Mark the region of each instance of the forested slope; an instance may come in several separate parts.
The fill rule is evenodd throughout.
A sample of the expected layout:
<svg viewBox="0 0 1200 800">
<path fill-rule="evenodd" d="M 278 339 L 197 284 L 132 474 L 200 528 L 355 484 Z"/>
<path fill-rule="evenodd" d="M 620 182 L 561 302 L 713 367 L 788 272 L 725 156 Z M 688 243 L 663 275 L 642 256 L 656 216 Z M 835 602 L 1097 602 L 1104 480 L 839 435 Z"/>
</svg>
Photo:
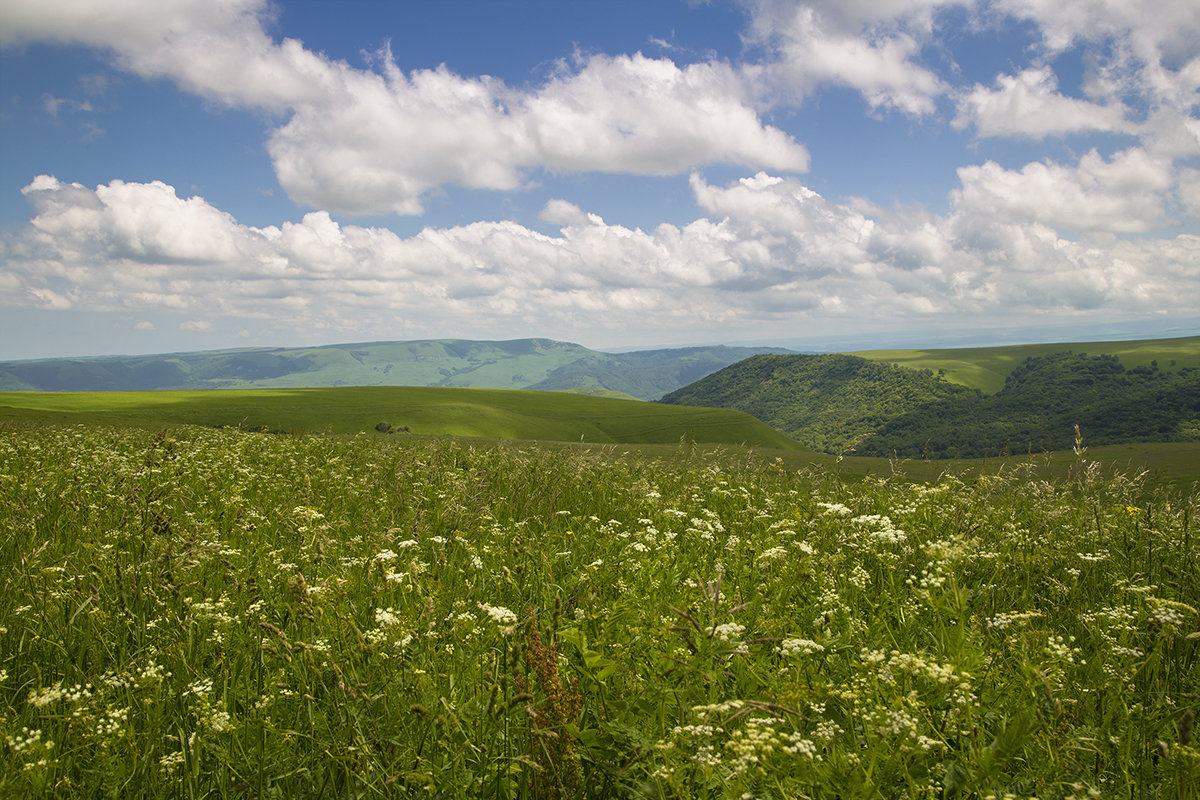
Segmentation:
<svg viewBox="0 0 1200 800">
<path fill-rule="evenodd" d="M 977 398 L 976 392 L 937 378 L 931 371 L 908 369 L 849 355 L 834 354 L 826 355 L 760 355 L 739 362 L 665 396 L 662 403 L 733 408 L 747 412 L 808 447 L 828 452 L 845 452 L 892 419 L 945 400 L 966 396 Z"/>
<path fill-rule="evenodd" d="M 928 370 L 914 370 L 846 355 L 760 356 L 748 359 L 665 396 L 664 402 L 734 408 L 745 411 L 809 447 L 835 453 L 853 451 L 860 455 L 915 457 L 970 457 L 1070 449 L 1075 444 L 1074 427 L 1078 424 L 1086 444 L 1200 441 L 1200 369 L 1160 371 L 1155 363 L 1126 369 L 1115 356 L 1063 353 L 1028 358 L 1008 375 L 1004 387 L 993 396 L 946 382 Z"/>
<path fill-rule="evenodd" d="M 1176 373 L 1162 372 L 1153 366 L 1125 369 L 1114 356 L 1063 353 L 1028 359 L 1008 376 L 1004 388 L 992 396 L 961 395 L 943 403 L 928 405 L 891 419 L 859 447 L 859 454 L 946 457 L 973 457 L 998 454 L 1070 449 L 1074 444 L 1074 425 L 1079 425 L 1086 445 L 1200 440 L 1200 370 L 1186 369 Z"/>
</svg>

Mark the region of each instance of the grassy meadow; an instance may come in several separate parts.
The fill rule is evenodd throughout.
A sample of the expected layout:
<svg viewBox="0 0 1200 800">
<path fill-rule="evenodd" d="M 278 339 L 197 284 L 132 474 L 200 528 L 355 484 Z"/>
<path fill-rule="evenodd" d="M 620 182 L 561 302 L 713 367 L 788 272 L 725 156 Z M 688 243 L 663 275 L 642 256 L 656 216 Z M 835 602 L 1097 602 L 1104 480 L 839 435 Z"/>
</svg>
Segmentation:
<svg viewBox="0 0 1200 800">
<path fill-rule="evenodd" d="M 1083 452 L 1054 480 L 1021 465 L 916 483 L 893 475 L 846 479 L 839 464 L 803 469 L 737 449 L 644 457 L 607 448 L 385 436 L 283 436 L 228 429 L 7 424 L 0 431 L 0 619 L 0 797 L 973 798 L 1194 798 L 1200 795 L 1200 753 L 1193 727 L 1200 696 L 1198 495 L 1110 472 Z"/>
<path fill-rule="evenodd" d="M 684 436 L 703 443 L 740 444 L 782 449 L 797 449 L 800 445 L 746 414 L 728 409 L 685 408 L 574 393 L 443 387 L 336 387 L 332 388 L 124 392 L 0 392 L 0 421 L 79 421 L 158 426 L 184 424 L 227 426 L 274 432 L 352 434 L 371 431 L 381 422 L 419 434 L 603 443 L 678 443 Z"/>
</svg>

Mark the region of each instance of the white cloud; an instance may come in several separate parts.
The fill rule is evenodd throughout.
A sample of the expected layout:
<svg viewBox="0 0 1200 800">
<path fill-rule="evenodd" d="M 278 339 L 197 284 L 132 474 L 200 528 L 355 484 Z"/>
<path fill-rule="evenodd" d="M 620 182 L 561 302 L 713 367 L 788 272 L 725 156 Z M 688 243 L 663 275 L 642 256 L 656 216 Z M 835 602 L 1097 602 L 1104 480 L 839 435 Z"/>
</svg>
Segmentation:
<svg viewBox="0 0 1200 800">
<path fill-rule="evenodd" d="M 539 214 L 540 218 L 549 223 L 566 226 L 587 224 L 590 216 L 582 211 L 577 205 L 561 199 L 556 198 L 550 200 Z M 596 222 L 602 224 L 603 220 L 595 215 L 590 215 Z"/>
<path fill-rule="evenodd" d="M 1186 213 L 1200 221 L 1200 170 L 1188 168 L 1181 171 L 1178 178 L 1178 192 L 1180 201 Z"/>
<path fill-rule="evenodd" d="M 135 324 L 135 330 L 144 331 L 153 331 L 157 328 L 155 326 L 152 322 L 146 321 L 141 321 Z"/>
<path fill-rule="evenodd" d="M 1160 156 L 1175 158 L 1200 155 L 1200 123 L 1195 112 L 1197 95 L 1200 91 L 1200 4 L 1187 0 L 1084 0 L 1080 3 L 1057 0 L 997 0 L 988 9 L 1034 22 L 1041 37 L 1041 59 L 1049 64 L 1066 52 L 1076 48 L 1083 56 L 1086 68 L 1082 88 L 1092 107 L 1055 96 L 1047 111 L 1073 122 L 1078 129 L 1119 130 L 1104 111 L 1123 107 L 1141 110 L 1139 119 L 1127 114 L 1125 130 L 1140 135 L 1143 146 Z M 980 117 L 980 122 L 1001 134 L 1005 133 L 1001 121 Z M 1021 86 L 1001 87 L 1002 93 L 1019 95 Z M 1034 85 L 1026 93 L 1047 94 Z M 1035 120 L 1027 117 L 1027 124 L 1037 129 Z M 971 119 L 969 103 L 965 119 Z M 1008 99 L 1019 104 L 1018 96 Z"/>
<path fill-rule="evenodd" d="M 291 113 L 287 121 L 271 133 L 268 146 L 281 185 L 294 200 L 334 212 L 420 214 L 423 194 L 442 184 L 510 191 L 524 184 L 529 170 L 597 171 L 663 175 L 717 162 L 781 170 L 805 170 L 808 152 L 788 135 L 761 122 L 741 74 L 719 61 L 681 66 L 666 58 L 594 55 L 561 69 L 541 86 L 517 90 L 492 77 L 461 77 L 443 67 L 403 73 L 387 52 L 378 54 L 379 71 L 363 70 L 310 51 L 292 38 L 275 43 L 262 28 L 267 6 L 263 0 L 117 0 L 99 5 L 85 0 L 48 4 L 35 0 L 13 0 L 0 6 L 0 44 L 44 40 L 81 43 L 114 51 L 118 64 L 144 77 L 172 79 L 186 90 L 226 104 Z"/>
<path fill-rule="evenodd" d="M 521 186 L 529 169 L 671 174 L 699 164 L 719 162 L 801 171 L 808 167 L 807 150 L 776 128 L 761 125 L 738 76 L 727 65 L 697 64 L 681 68 L 669 60 L 638 56 L 592 56 L 577 70 L 566 69 L 534 92 L 518 92 L 493 79 L 464 79 L 443 68 L 401 73 L 386 54 L 384 75 L 341 68 L 337 72 L 340 88 L 298 105 L 290 121 L 272 134 L 269 147 L 281 184 L 295 200 L 334 211 L 364 213 L 381 209 L 403 214 L 422 213 L 421 195 L 439 184 L 453 183 L 472 188 L 511 190 Z"/>
<path fill-rule="evenodd" d="M 993 162 L 958 169 L 962 188 L 951 194 L 956 209 L 981 219 L 1037 224 L 1073 232 L 1102 231 L 1116 233 L 1146 232 L 1164 221 L 1164 194 L 1174 183 L 1169 162 L 1153 158 L 1140 148 L 1130 148 L 1106 161 L 1094 150 L 1084 155 L 1075 169 L 1048 162 L 1030 163 L 1019 171 L 1007 170 Z"/>
<path fill-rule="evenodd" d="M 771 92 L 803 99 L 824 84 L 846 86 L 859 91 L 873 109 L 896 110 L 916 116 L 932 113 L 935 99 L 948 90 L 947 85 L 933 72 L 919 63 L 922 39 L 931 31 L 933 11 L 940 6 L 957 4 L 919 0 L 895 0 L 885 3 L 852 2 L 797 3 L 786 0 L 745 0 L 751 11 L 751 38 L 769 49 L 771 57 L 759 74 Z"/>
<path fill-rule="evenodd" d="M 977 196 L 1043 188 L 1038 171 L 998 174 L 990 169 L 967 174 L 954 213 L 942 219 L 917 209 L 881 210 L 862 203 L 836 203 L 792 179 L 762 173 L 719 186 L 692 175 L 692 192 L 706 215 L 684 226 L 662 224 L 650 231 L 610 224 L 563 200 L 549 203 L 543 217 L 562 228 L 556 235 L 545 235 L 512 222 L 480 222 L 401 237 L 388 230 L 340 224 L 323 211 L 307 214 L 298 222 L 260 228 L 243 225 L 199 198 L 179 198 L 170 186 L 116 182 L 91 189 L 41 176 L 25 190 L 36 211 L 29 226 L 0 240 L 0 303 L 11 306 L 178 313 L 192 325 L 219 317 L 258 319 L 281 333 L 376 330 L 411 337 L 446 335 L 445 320 L 455 320 L 453 335 L 499 338 L 523 335 L 679 340 L 708 325 L 727 331 L 793 328 L 803 320 L 922 318 L 969 320 L 1050 312 L 1192 313 L 1200 304 L 1200 237 L 1124 240 L 1102 233 L 1076 241 L 1063 240 L 1041 217 L 1079 217 L 1070 192 L 1056 205 L 1011 204 L 997 213 Z M 1105 191 L 1146 184 L 1144 154 L 1133 152 L 1107 162 L 1094 156 L 1048 182 L 1084 185 L 1087 176 Z M 1114 210 L 1100 220 L 1111 227 Z"/>
<path fill-rule="evenodd" d="M 989 89 L 978 84 L 959 99 L 958 115 L 953 122 L 954 127 L 961 129 L 971 125 L 981 137 L 1022 136 L 1034 138 L 1085 131 L 1117 132 L 1131 130 L 1124 117 L 1125 109 L 1120 105 L 1102 105 L 1059 94 L 1057 77 L 1049 66 L 1026 69 L 1017 75 L 997 76 L 995 88 Z"/>
<path fill-rule="evenodd" d="M 996 0 L 994 6 L 999 11 L 1037 22 L 1045 47 L 1052 52 L 1064 51 L 1080 41 L 1097 42 L 1125 40 L 1143 56 L 1163 54 L 1174 57 L 1196 50 L 1195 31 L 1200 28 L 1200 7 L 1189 0 L 1075 0 L 1069 3 L 1058 0 Z"/>
</svg>

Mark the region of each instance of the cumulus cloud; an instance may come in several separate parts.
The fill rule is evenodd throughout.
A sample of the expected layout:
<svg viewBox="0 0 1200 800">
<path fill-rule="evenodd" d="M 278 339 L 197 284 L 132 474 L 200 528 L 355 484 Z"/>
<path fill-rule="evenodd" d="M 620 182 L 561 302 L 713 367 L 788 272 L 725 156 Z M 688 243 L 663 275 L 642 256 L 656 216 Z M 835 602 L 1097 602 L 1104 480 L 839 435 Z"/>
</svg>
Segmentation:
<svg viewBox="0 0 1200 800">
<path fill-rule="evenodd" d="M 808 151 L 777 128 L 762 125 L 737 74 L 725 64 L 698 64 L 680 67 L 669 60 L 639 56 L 591 56 L 577 69 L 562 67 L 559 74 L 535 91 L 519 92 L 489 78 L 467 79 L 442 68 L 402 73 L 386 55 L 384 74 L 337 68 L 338 89 L 297 105 L 289 122 L 273 132 L 268 146 L 281 184 L 295 200 L 336 211 L 359 213 L 386 210 L 402 214 L 422 213 L 421 194 L 440 184 L 453 183 L 472 188 L 508 190 L 520 187 L 528 170 L 596 171 L 662 175 L 683 171 L 697 164 L 722 162 L 787 170 L 807 170 Z"/>
<path fill-rule="evenodd" d="M 1200 221 L 1200 170 L 1190 168 L 1181 171 L 1179 176 L 1178 189 L 1181 203 L 1187 214 Z"/>
<path fill-rule="evenodd" d="M 998 75 L 994 89 L 976 84 L 972 90 L 961 97 L 958 104 L 958 115 L 953 121 L 954 127 L 962 129 L 972 125 L 980 137 L 1021 136 L 1036 138 L 1085 131 L 1121 132 L 1133 129 L 1125 120 L 1125 108 L 1121 105 L 1103 105 L 1059 94 L 1057 78 L 1051 68 L 1044 66 L 1025 70 L 1016 75 Z"/>
<path fill-rule="evenodd" d="M 521 186 L 530 170 L 599 171 L 663 175 L 718 161 L 756 168 L 803 171 L 808 165 L 808 151 L 780 129 L 761 123 L 743 77 L 727 64 L 712 62 L 680 66 L 665 58 L 593 55 L 561 66 L 542 86 L 517 90 L 492 77 L 462 77 L 445 68 L 399 71 L 388 51 L 378 54 L 378 70 L 359 69 L 308 50 L 296 39 L 275 42 L 265 31 L 266 0 L 174 0 L 170 2 L 122 0 L 101 4 L 78 0 L 50 5 L 34 0 L 13 0 L 0 6 L 0 44 L 47 40 L 80 43 L 112 51 L 120 66 L 144 77 L 172 79 L 188 91 L 233 106 L 261 108 L 287 115 L 286 122 L 271 132 L 268 147 L 282 187 L 297 201 L 336 212 L 420 214 L 423 194 L 442 184 L 509 190 Z"/>
<path fill-rule="evenodd" d="M 1091 130 L 1129 133 L 1140 137 L 1143 146 L 1161 156 L 1173 158 L 1200 155 L 1200 124 L 1195 111 L 1200 85 L 1200 5 L 1184 0 L 1090 0 L 1066 3 L 1055 0 L 999 0 L 982 6 L 981 18 L 1004 21 L 1015 18 L 1032 23 L 1039 38 L 1034 65 L 1016 75 L 998 75 L 994 89 L 977 86 L 960 98 L 957 126 L 975 125 L 981 136 L 1011 135 L 1037 137 Z M 1082 55 L 1085 67 L 1080 98 L 1062 96 L 1051 68 L 1059 57 L 1073 49 Z"/>
<path fill-rule="evenodd" d="M 897 110 L 914 116 L 932 113 L 935 99 L 948 90 L 947 84 L 932 71 L 919 63 L 922 40 L 931 31 L 933 10 L 949 3 L 920 0 L 893 0 L 883 3 L 854 2 L 850 3 L 826 2 L 798 3 L 787 0 L 745 0 L 751 14 L 750 38 L 766 47 L 772 55 L 757 73 L 770 92 L 803 99 L 822 85 L 841 85 L 857 90 L 874 110 Z"/>
<path fill-rule="evenodd" d="M 761 173 L 719 186 L 694 173 L 691 188 L 705 215 L 685 225 L 660 224 L 651 231 L 610 224 L 566 201 L 551 201 L 542 216 L 561 228 L 552 236 L 510 222 L 480 222 L 401 237 L 388 230 L 340 224 L 324 212 L 311 212 L 298 221 L 260 228 L 243 225 L 198 197 L 180 198 L 171 186 L 114 182 L 91 189 L 42 175 L 25 188 L 35 214 L 27 227 L 0 240 L 0 303 L 17 306 L 179 313 L 192 325 L 220 316 L 267 319 L 282 330 L 402 330 L 409 336 L 439 335 L 443 319 L 455 318 L 459 335 L 504 336 L 558 331 L 597 336 L 681 336 L 705 323 L 738 329 L 869 313 L 875 318 L 1033 313 L 1098 309 L 1189 314 L 1200 302 L 1200 236 L 1121 241 L 1107 233 L 1070 242 L 1020 204 L 998 215 L 973 203 L 974 193 L 1011 188 L 1035 173 L 967 175 L 953 214 L 941 218 L 916 209 L 887 210 L 829 200 L 795 179 Z M 1082 163 L 1069 178 L 1082 185 L 1087 174 L 1108 190 L 1121 185 L 1121 168 L 1145 155 L 1130 153 L 1120 159 Z M 1070 216 L 1073 207 L 1065 200 L 1053 213 Z"/>
<path fill-rule="evenodd" d="M 1062 2 L 1058 0 L 997 0 L 994 4 L 998 11 L 1037 22 L 1044 46 L 1052 52 L 1061 52 L 1081 41 L 1097 42 L 1117 40 L 1126 41 L 1143 56 L 1169 56 L 1173 58 L 1194 53 L 1196 47 L 1195 32 L 1200 26 L 1200 7 L 1188 0 L 1083 0 L 1079 2 Z"/>
<path fill-rule="evenodd" d="M 1163 194 L 1175 183 L 1169 162 L 1153 158 L 1139 147 L 1115 154 L 1108 162 L 1094 150 L 1084 155 L 1075 168 L 1052 163 L 1034 162 L 1019 171 L 1008 170 L 993 162 L 958 169 L 962 188 L 952 193 L 953 203 L 959 210 L 977 218 L 1041 224 L 1056 229 L 1076 232 L 1101 231 L 1116 233 L 1133 233 L 1148 231 L 1164 220 Z"/>
</svg>

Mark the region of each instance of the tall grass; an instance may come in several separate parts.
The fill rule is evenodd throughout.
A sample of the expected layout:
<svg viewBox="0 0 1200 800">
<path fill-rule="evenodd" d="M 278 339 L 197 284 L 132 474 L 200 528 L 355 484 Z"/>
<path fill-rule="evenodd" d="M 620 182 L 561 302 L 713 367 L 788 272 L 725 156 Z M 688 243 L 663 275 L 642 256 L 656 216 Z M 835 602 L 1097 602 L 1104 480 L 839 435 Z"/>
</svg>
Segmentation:
<svg viewBox="0 0 1200 800">
<path fill-rule="evenodd" d="M 1103 475 L 1083 454 L 1070 480 L 1047 482 L 1021 470 L 924 484 L 787 469 L 781 463 L 684 451 L 668 460 L 530 446 L 470 446 L 447 441 L 277 436 L 186 428 L 155 434 L 125 429 L 65 427 L 0 430 L 0 762 L 0 794 L 17 797 L 892 797 L 1197 798 L 1200 758 L 1192 733 L 1200 686 L 1196 496 L 1147 490 L 1136 478 Z"/>
</svg>

